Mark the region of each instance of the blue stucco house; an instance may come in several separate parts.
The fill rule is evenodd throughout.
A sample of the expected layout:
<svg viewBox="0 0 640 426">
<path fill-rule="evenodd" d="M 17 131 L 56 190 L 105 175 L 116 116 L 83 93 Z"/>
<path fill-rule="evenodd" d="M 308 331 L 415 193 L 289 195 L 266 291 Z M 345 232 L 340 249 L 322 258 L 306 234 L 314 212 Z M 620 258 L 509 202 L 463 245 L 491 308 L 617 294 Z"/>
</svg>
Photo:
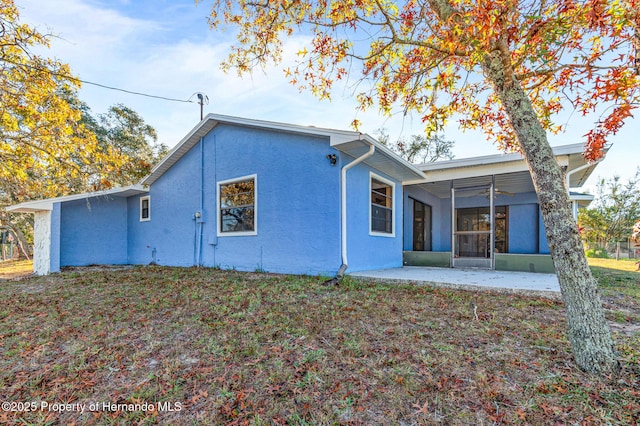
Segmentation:
<svg viewBox="0 0 640 426">
<path fill-rule="evenodd" d="M 552 268 L 536 195 L 524 160 L 517 154 L 488 156 L 418 165 L 410 164 L 371 137 L 360 133 L 210 114 L 197 125 L 139 184 L 123 188 L 22 203 L 6 210 L 34 213 L 34 271 L 40 275 L 58 271 L 61 267 L 97 264 L 149 264 L 218 267 L 225 269 L 333 276 L 347 272 L 415 265 L 548 271 Z M 596 166 L 583 161 L 581 144 L 555 148 L 556 159 L 566 170 L 568 189 L 581 186 Z M 587 195 L 570 193 L 576 210 L 592 199 Z"/>
</svg>

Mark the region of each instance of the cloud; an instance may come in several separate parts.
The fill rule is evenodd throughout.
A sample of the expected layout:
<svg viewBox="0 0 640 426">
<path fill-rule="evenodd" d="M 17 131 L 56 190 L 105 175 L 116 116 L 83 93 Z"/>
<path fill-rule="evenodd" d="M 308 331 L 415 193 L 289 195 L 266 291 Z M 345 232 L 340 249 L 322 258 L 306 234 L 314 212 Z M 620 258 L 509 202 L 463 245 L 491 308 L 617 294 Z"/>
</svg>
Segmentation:
<svg viewBox="0 0 640 426">
<path fill-rule="evenodd" d="M 147 2 L 111 2 L 109 6 L 84 0 L 51 0 L 43 4 L 36 0 L 22 0 L 22 16 L 24 21 L 48 29 L 60 37 L 53 40 L 49 54 L 67 63 L 81 79 L 134 91 L 187 100 L 195 91 L 207 94 L 211 102 L 206 111 L 321 127 L 348 128 L 355 117 L 365 122 L 364 131 L 372 132 L 389 122 L 374 111 L 356 113 L 356 103 L 352 96 L 352 89 L 339 86 L 333 91 L 333 102 L 319 101 L 308 92 L 301 92 L 287 81 L 282 70 L 295 64 L 298 58 L 296 53 L 309 43 L 310 36 L 289 37 L 283 45 L 283 63 L 256 70 L 240 79 L 233 70 L 224 74 L 219 65 L 226 57 L 233 41 L 231 32 L 211 32 L 205 22 L 206 8 L 187 8 L 183 5 L 171 5 L 171 10 L 158 7 L 152 17 Z M 114 103 L 124 103 L 137 111 L 158 130 L 162 142 L 173 145 L 196 124 L 200 109 L 194 104 L 167 103 L 111 91 L 85 84 L 80 96 L 96 112 L 103 112 Z"/>
<path fill-rule="evenodd" d="M 210 31 L 205 18 L 209 11 L 207 2 L 201 2 L 197 8 L 188 0 L 184 3 L 144 0 L 20 0 L 22 21 L 58 36 L 46 54 L 69 64 L 73 72 L 85 80 L 139 92 L 185 100 L 198 91 L 208 95 L 210 102 L 204 111 L 238 116 L 347 130 L 355 117 L 363 122 L 362 130 L 371 134 L 381 127 L 387 127 L 392 138 L 420 133 L 424 127 L 419 117 L 397 115 L 391 118 L 380 116 L 375 108 L 366 112 L 357 112 L 353 86 L 357 81 L 357 75 L 352 75 L 351 80 L 333 90 L 331 102 L 319 101 L 307 92 L 300 92 L 286 80 L 282 70 L 293 65 L 297 59 L 296 52 L 309 43 L 309 37 L 295 36 L 285 40 L 282 64 L 268 66 L 265 72 L 257 70 L 241 79 L 232 71 L 226 75 L 220 68 L 220 63 L 225 59 L 234 40 L 232 32 Z M 172 147 L 199 121 L 199 106 L 194 103 L 170 102 L 107 90 L 85 84 L 79 95 L 96 113 L 105 112 L 110 105 L 122 103 L 136 110 L 146 121 L 157 129 L 160 141 Z M 445 137 L 456 142 L 455 152 L 457 157 L 492 154 L 498 151 L 478 132 L 460 132 L 454 122 L 447 130 Z M 582 137 L 581 126 L 575 122 L 567 134 L 551 137 L 554 145 L 580 142 Z M 638 129 L 637 123 L 634 131 L 621 132 L 616 145 L 609 155 L 612 161 L 618 151 L 624 153 L 631 144 Z M 625 164 L 612 166 L 611 170 L 636 169 Z M 598 171 L 605 174 L 605 164 L 614 164 L 608 160 Z"/>
</svg>

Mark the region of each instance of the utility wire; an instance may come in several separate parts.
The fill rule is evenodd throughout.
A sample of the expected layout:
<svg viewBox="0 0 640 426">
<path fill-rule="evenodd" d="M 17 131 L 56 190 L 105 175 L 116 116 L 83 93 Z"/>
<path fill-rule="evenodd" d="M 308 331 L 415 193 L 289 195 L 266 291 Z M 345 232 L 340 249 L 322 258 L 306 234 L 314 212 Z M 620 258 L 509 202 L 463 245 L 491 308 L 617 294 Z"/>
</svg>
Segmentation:
<svg viewBox="0 0 640 426">
<path fill-rule="evenodd" d="M 133 91 L 84 80 L 67 74 L 60 73 L 45 67 L 38 67 L 28 64 L 15 62 L 2 57 L 0 60 L 17 66 L 26 67 L 38 71 L 44 72 L 66 79 L 107 89 L 126 93 L 141 96 L 158 99 L 175 102 L 188 103 L 196 103 L 191 98 L 187 100 L 172 98 Z"/>
<path fill-rule="evenodd" d="M 138 92 L 128 90 L 114 87 L 101 84 L 80 79 L 71 77 L 66 77 L 68 78 L 86 84 L 92 85 L 103 88 L 122 92 L 130 94 L 152 98 L 158 99 L 175 102 L 188 103 L 196 103 L 192 100 L 184 100 L 154 95 Z"/>
</svg>

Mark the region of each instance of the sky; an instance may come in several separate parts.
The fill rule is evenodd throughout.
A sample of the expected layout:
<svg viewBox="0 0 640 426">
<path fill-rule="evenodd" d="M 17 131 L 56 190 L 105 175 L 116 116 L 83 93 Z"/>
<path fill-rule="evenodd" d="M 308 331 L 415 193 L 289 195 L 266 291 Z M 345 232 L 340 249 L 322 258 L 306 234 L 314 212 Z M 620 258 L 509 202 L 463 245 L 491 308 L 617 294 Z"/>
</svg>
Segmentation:
<svg viewBox="0 0 640 426">
<path fill-rule="evenodd" d="M 158 133 L 158 141 L 172 148 L 200 121 L 200 109 L 194 93 L 203 93 L 210 99 L 203 112 L 352 131 L 350 124 L 356 118 L 361 121 L 360 131 L 375 135 L 378 128 L 385 127 L 392 139 L 420 133 L 423 127 L 418 117 L 383 117 L 374 109 L 365 113 L 356 111 L 354 79 L 343 86 L 334 88 L 331 101 L 321 101 L 289 84 L 282 70 L 295 61 L 296 53 L 310 40 L 303 36 L 293 37 L 285 43 L 283 63 L 241 78 L 233 71 L 226 74 L 219 68 L 234 41 L 232 31 L 211 31 L 207 21 L 211 1 L 202 0 L 197 4 L 191 0 L 15 0 L 23 22 L 53 36 L 50 49 L 43 54 L 69 64 L 74 75 L 83 80 L 130 91 L 193 102 L 176 102 L 141 96 L 84 84 L 79 93 L 79 98 L 88 104 L 94 115 L 107 112 L 110 106 L 121 103 L 137 111 Z M 584 188 L 594 193 L 597 180 L 618 175 L 624 180 L 632 177 L 640 163 L 637 140 L 640 136 L 640 121 L 636 117 L 611 139 L 612 146 L 606 158 L 596 169 Z M 455 142 L 454 153 L 457 158 L 501 153 L 481 133 L 461 132 L 455 123 L 446 128 L 445 138 Z M 566 131 L 558 135 L 549 135 L 552 146 L 584 142 L 584 135 L 594 123 L 583 119 L 576 114 L 565 115 Z"/>
</svg>

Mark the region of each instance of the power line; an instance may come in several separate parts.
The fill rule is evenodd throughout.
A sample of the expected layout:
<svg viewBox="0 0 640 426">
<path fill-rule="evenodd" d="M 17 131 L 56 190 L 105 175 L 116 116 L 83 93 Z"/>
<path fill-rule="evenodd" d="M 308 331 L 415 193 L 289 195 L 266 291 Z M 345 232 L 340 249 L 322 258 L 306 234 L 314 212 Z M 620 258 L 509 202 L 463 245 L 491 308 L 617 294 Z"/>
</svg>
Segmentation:
<svg viewBox="0 0 640 426">
<path fill-rule="evenodd" d="M 107 89 L 135 95 L 158 99 L 175 102 L 188 103 L 196 103 L 191 98 L 187 100 L 166 97 L 157 95 L 153 95 L 141 92 L 138 92 L 97 83 L 85 80 L 66 74 L 60 73 L 44 67 L 38 67 L 28 64 L 15 62 L 2 57 L 1 61 L 13 64 L 13 65 L 25 67 L 38 71 L 44 72 L 66 79 Z"/>
<path fill-rule="evenodd" d="M 82 83 L 96 86 L 107 89 L 112 90 L 118 91 L 130 94 L 152 98 L 158 99 L 175 102 L 188 103 L 196 103 L 191 100 L 184 100 L 148 94 L 145 93 L 132 91 L 105 85 L 76 78 L 71 77 L 68 79 L 72 79 Z"/>
</svg>

